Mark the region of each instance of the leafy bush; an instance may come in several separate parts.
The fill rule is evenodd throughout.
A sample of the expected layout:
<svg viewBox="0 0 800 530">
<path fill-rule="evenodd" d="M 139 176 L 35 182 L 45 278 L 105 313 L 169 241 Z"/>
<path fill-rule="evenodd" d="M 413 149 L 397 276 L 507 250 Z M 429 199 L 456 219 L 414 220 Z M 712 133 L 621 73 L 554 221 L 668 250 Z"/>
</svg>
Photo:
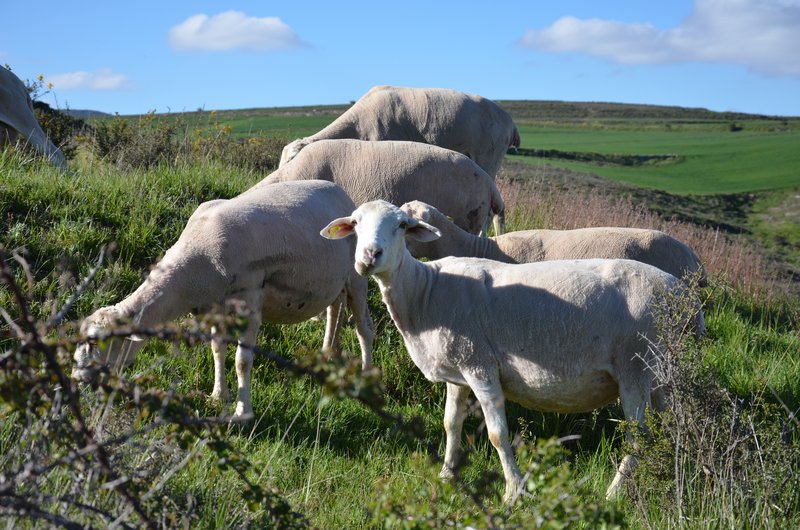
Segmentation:
<svg viewBox="0 0 800 530">
<path fill-rule="evenodd" d="M 80 137 L 90 132 L 90 128 L 82 119 L 76 118 L 58 109 L 54 109 L 44 102 L 34 101 L 34 109 L 37 120 L 47 136 L 53 144 L 60 148 L 67 159 L 74 159 L 77 153 Z"/>
<path fill-rule="evenodd" d="M 102 120 L 96 125 L 92 141 L 93 150 L 97 156 L 124 168 L 151 168 L 164 165 L 172 166 L 218 162 L 228 166 L 258 172 L 269 172 L 277 168 L 282 148 L 289 141 L 283 137 L 265 137 L 233 138 L 230 126 L 212 122 L 206 127 L 185 128 L 180 119 L 161 118 L 152 113 L 134 119 L 117 116 L 109 120 Z"/>
<path fill-rule="evenodd" d="M 175 137 L 177 128 L 173 123 L 156 119 L 154 113 L 150 113 L 133 121 L 117 116 L 110 120 L 101 121 L 96 125 L 91 141 L 97 155 L 113 163 L 126 168 L 141 168 L 148 169 L 163 165 L 174 165 L 178 151 L 178 144 Z"/>
</svg>

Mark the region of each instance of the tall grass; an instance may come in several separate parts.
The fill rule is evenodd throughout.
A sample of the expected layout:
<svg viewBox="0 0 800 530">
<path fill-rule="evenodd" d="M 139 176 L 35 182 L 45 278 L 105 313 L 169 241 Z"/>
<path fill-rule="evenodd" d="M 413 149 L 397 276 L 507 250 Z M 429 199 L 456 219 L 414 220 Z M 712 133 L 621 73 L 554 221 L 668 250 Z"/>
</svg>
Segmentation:
<svg viewBox="0 0 800 530">
<path fill-rule="evenodd" d="M 93 158 L 80 159 L 65 176 L 42 164 L 0 149 L 0 244 L 26 259 L 3 262 L 30 302 L 28 310 L 41 333 L 41 349 L 33 348 L 25 333 L 24 313 L 6 284 L 0 285 L 0 305 L 8 315 L 0 323 L 0 475 L 0 513 L 13 527 L 57 524 L 20 509 L 22 499 L 66 520 L 96 526 L 219 528 L 310 524 L 320 528 L 541 527 L 691 527 L 695 520 L 707 527 L 744 525 L 774 527 L 797 519 L 800 495 L 791 478 L 786 483 L 761 462 L 780 454 L 796 459 L 797 435 L 792 414 L 800 404 L 800 368 L 795 353 L 800 347 L 800 303 L 793 299 L 754 297 L 747 291 L 760 280 L 735 262 L 713 270 L 711 261 L 729 259 L 717 241 L 671 233 L 696 247 L 717 280 L 705 293 L 708 336 L 692 347 L 698 361 L 691 371 L 714 383 L 712 395 L 719 389 L 750 407 L 756 438 L 748 438 L 749 458 L 741 461 L 742 473 L 759 479 L 743 482 L 740 474 L 705 486 L 701 455 L 724 455 L 724 446 L 688 453 L 643 445 L 646 458 L 627 498 L 609 504 L 602 497 L 623 448 L 617 407 L 582 415 L 540 414 L 509 403 L 509 423 L 516 440 L 521 469 L 531 472 L 527 488 L 536 495 L 509 512 L 501 503 L 500 464 L 477 416 L 465 422 L 466 465 L 457 484 L 439 482 L 436 455 L 443 451 L 443 387 L 427 383 L 411 362 L 377 292 L 371 294 L 370 307 L 376 326 L 375 361 L 383 373 L 376 391 L 384 410 L 407 421 L 400 426 L 352 396 L 374 387 L 353 368 L 358 356 L 345 353 L 343 358 L 318 356 L 323 333 L 322 323 L 308 322 L 292 326 L 264 326 L 257 347 L 323 373 L 326 383 L 288 371 L 265 357 L 255 358 L 252 392 L 256 421 L 244 426 L 218 422 L 228 408 L 209 401 L 213 370 L 207 341 L 189 334 L 152 340 L 123 378 L 94 388 L 74 388 L 91 434 L 109 450 L 113 474 L 98 469 L 86 442 L 74 438 L 75 412 L 64 408 L 65 387 L 53 384 L 44 352 L 55 351 L 57 364 L 68 374 L 77 321 L 96 307 L 118 301 L 134 289 L 148 269 L 177 238 L 191 212 L 203 200 L 233 196 L 259 180 L 262 174 L 211 161 L 161 165 L 151 169 L 123 167 Z M 661 227 L 662 220 L 625 200 L 537 189 L 535 185 L 500 180 L 512 228 L 570 228 L 588 223 Z M 47 325 L 95 264 L 101 246 L 116 242 L 111 262 L 102 266 L 60 326 Z M 651 484 L 673 480 L 676 461 L 689 479 L 680 506 Z M 701 410 L 704 430 L 721 433 L 732 416 Z M 735 488 L 735 501 L 748 507 L 747 517 L 731 518 L 732 502 L 716 502 Z M 143 515 L 135 515 L 121 493 L 124 488 L 143 497 Z M 354 331 L 347 325 L 343 339 L 345 352 L 359 350 Z M 773 499 L 778 481 L 781 513 L 763 504 Z M 666 423 L 663 438 L 654 426 L 654 442 L 672 439 Z M 231 358 L 228 384 L 234 383 Z"/>
<path fill-rule="evenodd" d="M 636 204 L 628 197 L 615 197 L 596 190 L 587 191 L 565 190 L 549 186 L 542 186 L 535 180 L 499 180 L 498 185 L 509 212 L 507 219 L 509 230 L 528 228 L 545 228 L 563 230 L 587 227 L 612 226 L 643 228 L 660 230 L 685 243 L 696 251 L 710 276 L 750 294 L 768 294 L 775 278 L 770 276 L 765 261 L 754 245 L 743 238 L 735 238 L 714 230 L 662 217 L 640 204 Z"/>
</svg>

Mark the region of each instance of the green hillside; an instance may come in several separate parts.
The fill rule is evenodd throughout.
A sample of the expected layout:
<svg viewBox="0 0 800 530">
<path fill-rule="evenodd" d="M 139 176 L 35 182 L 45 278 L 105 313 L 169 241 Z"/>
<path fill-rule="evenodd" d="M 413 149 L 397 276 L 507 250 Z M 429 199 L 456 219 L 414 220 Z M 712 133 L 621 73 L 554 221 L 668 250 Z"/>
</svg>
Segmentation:
<svg viewBox="0 0 800 530">
<path fill-rule="evenodd" d="M 520 131 L 523 149 L 543 149 L 571 153 L 632 155 L 675 155 L 667 162 L 646 164 L 633 167 L 607 163 L 602 156 L 591 162 L 576 162 L 560 157 L 514 157 L 543 167 L 558 166 L 596 174 L 612 180 L 680 194 L 739 193 L 800 187 L 800 119 L 666 106 L 548 101 L 500 101 L 501 105 L 512 114 Z M 316 133 L 337 118 L 349 105 L 313 106 L 188 112 L 158 115 L 159 119 L 180 120 L 187 129 L 223 124 L 230 126 L 231 134 L 236 137 L 275 136 L 291 139 Z"/>
</svg>

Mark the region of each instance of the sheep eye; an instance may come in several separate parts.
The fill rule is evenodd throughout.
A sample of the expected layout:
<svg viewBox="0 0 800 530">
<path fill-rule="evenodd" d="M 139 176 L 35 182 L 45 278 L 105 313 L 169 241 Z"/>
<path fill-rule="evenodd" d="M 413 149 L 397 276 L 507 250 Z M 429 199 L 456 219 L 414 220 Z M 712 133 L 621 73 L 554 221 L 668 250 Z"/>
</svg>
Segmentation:
<svg viewBox="0 0 800 530">
<path fill-rule="evenodd" d="M 399 226 L 400 229 L 404 230 L 408 228 L 408 223 L 404 221 L 402 221 Z"/>
</svg>

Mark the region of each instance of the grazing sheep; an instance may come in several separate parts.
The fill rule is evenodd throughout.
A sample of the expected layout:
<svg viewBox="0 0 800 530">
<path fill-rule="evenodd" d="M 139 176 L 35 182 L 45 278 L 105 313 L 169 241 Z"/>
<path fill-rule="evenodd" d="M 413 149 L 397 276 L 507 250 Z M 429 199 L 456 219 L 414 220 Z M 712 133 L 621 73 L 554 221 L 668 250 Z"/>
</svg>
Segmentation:
<svg viewBox="0 0 800 530">
<path fill-rule="evenodd" d="M 391 141 L 379 142 L 345 139 L 341 140 L 320 140 L 303 149 L 292 164 L 282 166 L 259 184 L 310 179 L 328 180 L 341 186 L 357 206 L 372 200 L 381 199 L 399 205 L 414 199 L 421 199 L 436 206 L 452 218 L 457 225 L 472 233 L 477 233 L 486 228 L 491 214 L 499 215 L 500 221 L 495 223 L 496 230 L 502 230 L 502 219 L 504 215 L 504 204 L 493 179 L 474 162 L 463 155 L 437 146 L 405 141 Z"/>
<path fill-rule="evenodd" d="M 37 121 L 29 94 L 23 82 L 7 68 L 0 67 L 0 145 L 6 142 L 13 143 L 17 141 L 19 135 L 26 139 L 44 156 L 52 163 L 62 170 L 66 169 L 66 160 L 62 152 L 49 140 Z"/>
<path fill-rule="evenodd" d="M 318 231 L 331 217 L 351 212 L 355 206 L 341 189 L 328 182 L 306 181 L 275 184 L 270 187 L 253 188 L 230 200 L 215 200 L 200 205 L 190 218 L 182 234 L 136 291 L 117 304 L 99 309 L 81 323 L 81 333 L 87 337 L 97 336 L 119 321 L 129 321 L 147 327 L 167 322 L 191 311 L 208 311 L 232 301 L 243 302 L 249 319 L 236 352 L 238 395 L 235 418 L 251 416 L 250 381 L 253 353 L 241 344 L 254 344 L 261 322 L 284 324 L 301 322 L 315 316 L 328 307 L 328 319 L 324 347 L 332 347 L 337 341 L 340 305 L 345 295 L 356 322 L 364 367 L 370 367 L 373 336 L 372 324 L 367 305 L 367 281 L 353 272 L 353 250 L 319 238 Z M 99 359 L 116 367 L 123 367 L 133 361 L 139 344 L 122 344 L 117 339 L 103 352 L 92 343 L 79 344 L 75 354 L 77 379 L 85 379 L 90 375 L 86 369 L 92 359 Z M 213 397 L 227 400 L 227 387 L 224 375 L 225 346 L 212 340 L 215 369 Z"/>
<path fill-rule="evenodd" d="M 292 160 L 306 146 L 319 140 L 349 138 L 375 141 L 402 140 L 432 144 L 464 154 L 473 160 L 494 179 L 509 146 L 520 147 L 519 133 L 510 115 L 494 102 L 482 97 L 448 89 L 420 88 L 408 88 L 388 86 L 375 86 L 331 124 L 312 136 L 296 140 L 284 147 L 280 162 L 280 167 Z"/>
<path fill-rule="evenodd" d="M 434 207 L 421 201 L 412 201 L 401 206 L 402 210 L 411 216 L 434 226 L 442 233 L 442 238 L 426 243 L 408 239 L 407 244 L 412 256 L 438 259 L 448 256 L 485 258 L 508 263 L 529 263 L 547 260 L 599 258 L 612 259 L 631 259 L 655 266 L 677 277 L 693 276 L 697 274 L 701 286 L 706 284 L 706 276 L 698 256 L 690 247 L 666 234 L 657 230 L 609 227 L 588 228 L 569 230 L 528 230 L 511 232 L 491 238 L 477 237 L 462 230 Z"/>
<path fill-rule="evenodd" d="M 429 381 L 448 383 L 445 412 L 446 450 L 441 477 L 451 477 L 455 471 L 468 393 L 471 388 L 480 403 L 491 443 L 498 451 L 506 480 L 505 501 L 512 502 L 520 492 L 522 475 L 514 459 L 508 435 L 504 404 L 506 399 L 540 411 L 583 412 L 607 405 L 619 396 L 626 418 L 643 424 L 646 407 L 665 405 L 661 389 L 654 388 L 652 368 L 660 361 L 647 340 L 658 340 L 651 308 L 667 292 L 684 288 L 680 280 L 652 266 L 631 260 L 565 260 L 522 264 L 507 264 L 485 259 L 452 257 L 425 263 L 413 259 L 405 245 L 405 238 L 426 242 L 440 237 L 436 228 L 381 200 L 362 205 L 350 216 L 333 220 L 320 234 L 334 240 L 357 234 L 355 266 L 360 275 L 376 277 L 385 303 L 413 361 Z M 636 464 L 635 458 L 626 456 L 606 494 L 614 495 Z M 698 332 L 704 327 L 700 309 L 692 321 Z"/>
</svg>

